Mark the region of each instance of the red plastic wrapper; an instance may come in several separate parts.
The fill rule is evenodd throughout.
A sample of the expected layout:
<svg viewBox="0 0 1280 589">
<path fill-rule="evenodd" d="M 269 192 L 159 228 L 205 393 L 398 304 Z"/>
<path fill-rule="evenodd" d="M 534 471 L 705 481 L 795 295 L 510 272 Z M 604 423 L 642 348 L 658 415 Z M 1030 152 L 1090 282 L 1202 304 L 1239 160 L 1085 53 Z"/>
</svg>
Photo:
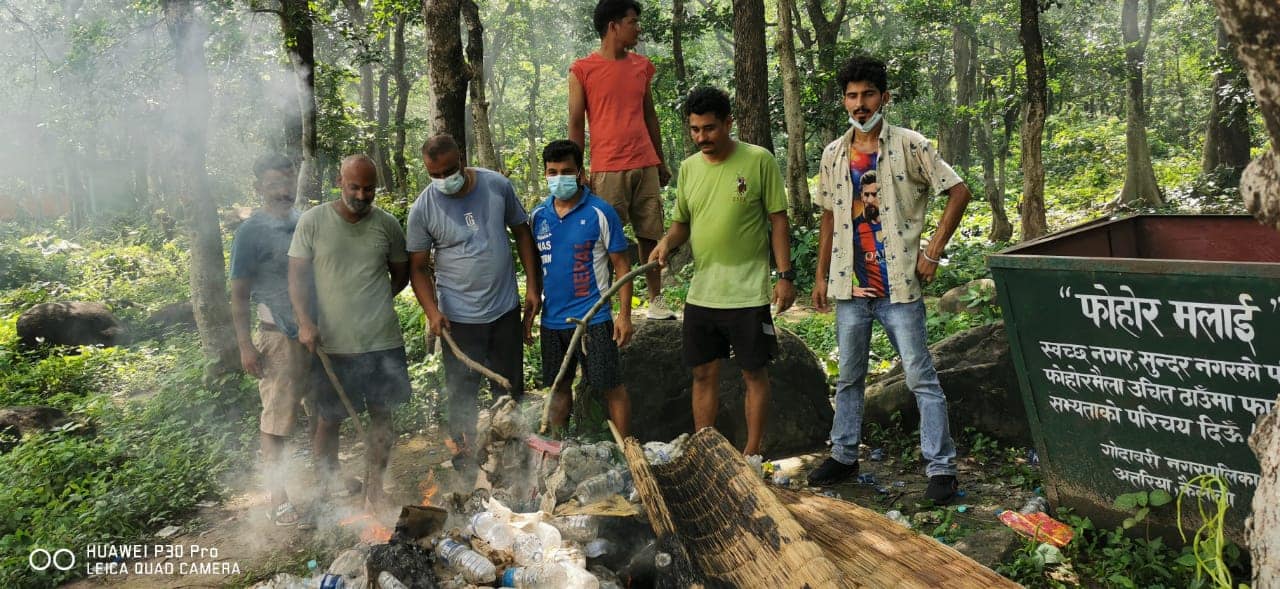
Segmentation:
<svg viewBox="0 0 1280 589">
<path fill-rule="evenodd" d="M 997 518 L 1010 528 L 1023 535 L 1037 541 L 1049 543 L 1060 548 L 1064 547 L 1072 540 L 1074 533 L 1071 527 L 1041 512 L 1025 514 L 1010 510 L 999 513 Z"/>
</svg>

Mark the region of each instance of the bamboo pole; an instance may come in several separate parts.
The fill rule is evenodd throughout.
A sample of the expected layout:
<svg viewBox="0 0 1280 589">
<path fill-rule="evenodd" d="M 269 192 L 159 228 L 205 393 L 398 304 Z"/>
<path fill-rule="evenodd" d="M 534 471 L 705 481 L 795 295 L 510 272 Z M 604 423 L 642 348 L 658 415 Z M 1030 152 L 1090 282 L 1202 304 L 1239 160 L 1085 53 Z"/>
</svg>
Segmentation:
<svg viewBox="0 0 1280 589">
<path fill-rule="evenodd" d="M 549 415 L 552 398 L 568 373 L 576 349 L 590 320 L 624 284 L 631 282 L 635 277 L 658 265 L 658 262 L 650 262 L 634 268 L 619 279 L 615 280 L 613 284 L 588 311 L 583 317 L 573 321 L 576 326 L 560 368 L 552 385 L 544 400 L 544 404 L 539 432 L 545 434 L 549 426 Z"/>
</svg>

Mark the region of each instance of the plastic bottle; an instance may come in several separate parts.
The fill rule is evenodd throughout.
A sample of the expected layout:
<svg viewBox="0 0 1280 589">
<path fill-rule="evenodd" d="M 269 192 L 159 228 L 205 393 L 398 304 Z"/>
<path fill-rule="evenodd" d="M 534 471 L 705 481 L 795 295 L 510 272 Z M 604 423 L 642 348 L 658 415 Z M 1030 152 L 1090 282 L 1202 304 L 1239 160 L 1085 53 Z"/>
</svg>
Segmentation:
<svg viewBox="0 0 1280 589">
<path fill-rule="evenodd" d="M 515 537 L 515 531 L 508 524 L 492 513 L 485 511 L 474 514 L 471 520 L 470 525 L 472 533 L 483 540 L 496 550 L 510 550 Z"/>
<path fill-rule="evenodd" d="M 884 514 L 887 518 L 908 528 L 912 527 L 910 520 L 903 515 L 899 510 L 890 510 Z"/>
<path fill-rule="evenodd" d="M 462 544 L 448 538 L 444 538 L 437 543 L 437 555 L 451 567 L 462 574 L 467 581 L 478 584 L 490 583 L 496 579 L 496 568 L 489 560 Z"/>
<path fill-rule="evenodd" d="M 607 539 L 601 538 L 596 538 L 586 544 L 584 551 L 587 557 L 594 558 L 607 554 L 613 550 L 613 546 Z"/>
<path fill-rule="evenodd" d="M 587 556 L 584 551 L 576 546 L 571 544 L 560 548 L 549 553 L 547 560 L 560 563 L 568 567 L 580 568 L 585 570 L 587 563 Z"/>
<path fill-rule="evenodd" d="M 545 555 L 542 540 L 535 533 L 520 533 L 515 538 L 512 548 L 512 552 L 516 563 L 524 566 L 528 566 L 542 562 Z"/>
<path fill-rule="evenodd" d="M 1027 500 L 1023 507 L 1018 512 L 1025 515 L 1038 512 L 1042 512 L 1047 513 L 1049 510 L 1049 505 L 1046 499 L 1040 496 L 1033 496 Z"/>
<path fill-rule="evenodd" d="M 599 529 L 598 522 L 592 515 L 571 515 L 558 517 L 552 520 L 551 524 L 559 530 L 563 539 L 575 542 L 589 542 L 597 537 Z"/>
<path fill-rule="evenodd" d="M 569 584 L 569 575 L 560 563 L 543 563 L 529 567 L 515 567 L 507 569 L 504 573 L 501 580 L 503 586 L 519 589 L 562 589 Z"/>
<path fill-rule="evenodd" d="M 544 553 L 549 554 L 562 546 L 562 534 L 556 527 L 540 520 L 530 531 L 539 537 Z"/>
<path fill-rule="evenodd" d="M 584 479 L 577 487 L 574 494 L 580 505 L 588 505 L 605 499 L 612 495 L 620 493 L 625 489 L 627 484 L 626 477 L 618 470 L 614 470 Z"/>
<path fill-rule="evenodd" d="M 377 584 L 380 589 L 407 589 L 409 587 L 389 572 L 386 571 L 382 571 L 377 578 Z"/>
</svg>

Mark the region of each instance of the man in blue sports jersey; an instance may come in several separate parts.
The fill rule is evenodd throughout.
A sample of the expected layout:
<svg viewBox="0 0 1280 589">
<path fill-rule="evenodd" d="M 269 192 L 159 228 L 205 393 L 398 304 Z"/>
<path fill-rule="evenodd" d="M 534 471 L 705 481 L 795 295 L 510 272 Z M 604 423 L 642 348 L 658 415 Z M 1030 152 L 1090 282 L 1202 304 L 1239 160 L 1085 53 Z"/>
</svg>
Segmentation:
<svg viewBox="0 0 1280 589">
<path fill-rule="evenodd" d="M 575 142 L 560 139 L 545 146 L 543 157 L 549 197 L 532 212 L 531 220 L 542 269 L 543 283 L 542 320 L 540 334 L 544 386 L 552 386 L 568 349 L 575 326 L 569 319 L 581 319 L 610 286 L 609 266 L 618 280 L 631 270 L 621 219 L 612 206 L 591 192 L 583 183 L 583 151 Z M 632 336 L 631 308 L 632 286 L 628 282 L 619 289 L 619 313 L 614 319 L 608 302 L 591 319 L 584 334 L 585 353 L 581 345 L 574 349 L 569 374 L 573 374 L 579 362 L 583 363 L 586 383 L 591 388 L 603 392 L 610 418 L 623 437 L 628 436 L 630 401 L 620 375 L 618 348 L 627 344 Z M 553 391 L 549 421 L 553 428 L 563 428 L 567 423 L 571 407 L 571 378 Z M 532 316 L 525 316 L 526 336 L 531 341 Z"/>
</svg>

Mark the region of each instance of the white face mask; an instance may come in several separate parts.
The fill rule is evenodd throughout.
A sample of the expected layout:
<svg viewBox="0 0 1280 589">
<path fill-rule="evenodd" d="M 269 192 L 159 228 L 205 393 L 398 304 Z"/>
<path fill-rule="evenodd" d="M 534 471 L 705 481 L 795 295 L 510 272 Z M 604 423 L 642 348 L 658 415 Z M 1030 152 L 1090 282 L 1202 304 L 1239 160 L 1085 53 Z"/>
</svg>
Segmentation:
<svg viewBox="0 0 1280 589">
<path fill-rule="evenodd" d="M 442 193 L 448 195 L 456 194 L 464 185 L 466 180 L 462 167 L 456 173 L 444 178 L 436 178 L 432 179 L 433 185 Z"/>
<path fill-rule="evenodd" d="M 860 132 L 865 133 L 870 133 L 882 119 L 881 109 L 876 109 L 878 110 L 869 117 L 866 123 L 860 123 L 850 115 L 849 121 L 852 126 Z"/>
</svg>

